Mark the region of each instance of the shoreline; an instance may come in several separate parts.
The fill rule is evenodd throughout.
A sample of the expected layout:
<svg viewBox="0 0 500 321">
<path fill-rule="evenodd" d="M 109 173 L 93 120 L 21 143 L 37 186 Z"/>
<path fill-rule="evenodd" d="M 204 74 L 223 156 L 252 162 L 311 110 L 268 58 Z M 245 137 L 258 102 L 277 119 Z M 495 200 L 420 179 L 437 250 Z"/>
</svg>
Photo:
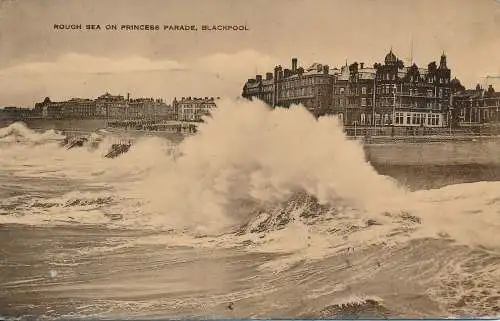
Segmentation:
<svg viewBox="0 0 500 321">
<path fill-rule="evenodd" d="M 124 134 L 128 133 L 135 134 L 158 135 L 172 134 L 187 137 L 195 135 L 197 131 L 198 123 L 177 121 L 144 122 L 138 121 L 113 121 L 107 122 L 104 120 L 37 120 L 35 121 L 25 120 L 19 122 L 24 123 L 28 128 L 39 131 L 52 130 L 62 131 L 68 133 L 104 132 Z M 462 129 L 454 129 L 450 131 L 435 132 L 431 134 L 427 134 L 423 132 L 414 132 L 406 134 L 397 133 L 392 135 L 385 130 L 380 131 L 380 127 L 376 128 L 364 127 L 359 129 L 359 135 L 354 135 L 352 128 L 346 127 L 343 132 L 348 140 L 355 140 L 360 142 L 365 145 L 392 144 L 421 144 L 447 142 L 479 142 L 500 140 L 500 128 L 490 128 L 494 130 L 480 133 L 474 132 L 466 132 Z M 17 122 L 0 122 L 3 128 Z"/>
</svg>

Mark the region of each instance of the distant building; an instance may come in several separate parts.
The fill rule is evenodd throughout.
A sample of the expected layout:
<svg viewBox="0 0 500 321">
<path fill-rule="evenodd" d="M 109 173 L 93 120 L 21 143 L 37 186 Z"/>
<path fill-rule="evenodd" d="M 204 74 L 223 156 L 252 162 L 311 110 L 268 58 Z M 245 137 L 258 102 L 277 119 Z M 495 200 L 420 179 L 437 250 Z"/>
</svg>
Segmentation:
<svg viewBox="0 0 500 321">
<path fill-rule="evenodd" d="M 301 104 L 307 108 L 310 112 L 317 116 L 326 114 L 331 104 L 333 79 L 330 73 L 329 66 L 315 63 L 306 69 L 298 66 L 298 60 L 293 57 L 291 69 L 283 69 L 281 65 L 274 68 L 274 73 L 267 72 L 264 80 L 261 75 L 256 75 L 255 78 L 248 79 L 243 88 L 242 97 L 249 99 L 259 99 L 274 107 L 278 106 L 283 107 L 288 107 L 293 104 Z"/>
<path fill-rule="evenodd" d="M 216 99 L 220 98 L 209 97 L 201 98 L 187 97 L 183 97 L 178 102 L 176 98 L 174 98 L 173 105 L 177 114 L 177 120 L 182 121 L 202 121 L 203 117 L 209 115 L 212 109 L 217 107 L 216 104 Z"/>
<path fill-rule="evenodd" d="M 460 126 L 469 126 L 490 123 L 500 123 L 500 93 L 496 92 L 491 84 L 486 91 L 478 84 L 475 90 L 465 90 L 455 93 L 452 98 L 453 106 L 456 111 L 456 117 Z"/>
<path fill-rule="evenodd" d="M 123 96 L 119 95 L 111 95 L 110 93 L 106 93 L 95 99 L 96 105 L 96 113 L 99 118 L 106 118 L 118 120 L 126 119 L 126 112 L 127 102 Z"/>
<path fill-rule="evenodd" d="M 68 101 L 63 102 L 63 118 L 68 119 L 93 119 L 98 116 L 97 111 L 96 103 L 94 100 L 88 99 L 77 98 L 73 98 Z"/>
<path fill-rule="evenodd" d="M 96 104 L 94 100 L 78 98 L 73 98 L 67 101 L 57 102 L 53 102 L 48 97 L 42 102 L 35 104 L 35 111 L 39 112 L 43 118 L 52 119 L 91 119 L 96 118 L 97 114 Z"/>
<path fill-rule="evenodd" d="M 5 107 L 1 109 L 0 110 L 0 120 L 20 121 L 28 118 L 32 118 L 34 114 L 34 113 L 33 109 L 10 106 L 9 107 Z"/>
</svg>

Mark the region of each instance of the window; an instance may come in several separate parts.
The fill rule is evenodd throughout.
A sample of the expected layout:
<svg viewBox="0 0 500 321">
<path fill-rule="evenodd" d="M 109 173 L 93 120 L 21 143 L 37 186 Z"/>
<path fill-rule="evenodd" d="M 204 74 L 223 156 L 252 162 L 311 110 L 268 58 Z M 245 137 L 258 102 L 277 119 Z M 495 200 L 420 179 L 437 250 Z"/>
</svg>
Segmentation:
<svg viewBox="0 0 500 321">
<path fill-rule="evenodd" d="M 365 119 L 366 121 L 365 116 L 365 115 L 363 112 L 361 115 L 361 124 L 365 125 L 363 124 L 365 124 Z"/>
<path fill-rule="evenodd" d="M 404 114 L 400 112 L 396 113 L 395 119 L 395 123 L 398 124 L 404 124 Z M 387 117 L 389 116 L 387 115 L 386 115 Z"/>
<path fill-rule="evenodd" d="M 366 98 L 361 98 L 361 106 L 366 106 Z"/>
<path fill-rule="evenodd" d="M 365 95 L 367 94 L 367 88 L 366 87 L 362 87 L 362 94 Z"/>
<path fill-rule="evenodd" d="M 439 124 L 439 115 L 435 114 L 429 114 L 428 117 L 428 125 L 433 126 L 438 126 Z"/>
</svg>

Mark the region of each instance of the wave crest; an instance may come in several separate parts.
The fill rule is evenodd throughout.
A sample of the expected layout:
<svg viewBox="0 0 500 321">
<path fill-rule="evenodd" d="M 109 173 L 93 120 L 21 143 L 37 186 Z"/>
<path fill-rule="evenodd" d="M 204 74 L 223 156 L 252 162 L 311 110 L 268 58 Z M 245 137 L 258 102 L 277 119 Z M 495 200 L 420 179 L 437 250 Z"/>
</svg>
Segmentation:
<svg viewBox="0 0 500 321">
<path fill-rule="evenodd" d="M 52 141 L 56 141 L 61 140 L 66 137 L 59 132 L 54 130 L 48 130 L 42 133 L 37 132 L 28 128 L 24 123 L 20 122 L 16 122 L 6 127 L 0 129 L 0 142 L 12 142 L 35 143 L 42 143 Z"/>
</svg>

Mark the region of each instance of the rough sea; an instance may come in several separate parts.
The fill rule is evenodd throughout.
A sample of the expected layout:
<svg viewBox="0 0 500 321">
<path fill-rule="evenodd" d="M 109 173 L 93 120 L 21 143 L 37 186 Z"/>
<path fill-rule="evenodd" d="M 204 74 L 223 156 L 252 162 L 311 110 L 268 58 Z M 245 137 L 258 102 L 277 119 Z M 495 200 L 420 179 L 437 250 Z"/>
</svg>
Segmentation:
<svg viewBox="0 0 500 321">
<path fill-rule="evenodd" d="M 65 136 L 56 131 L 35 131 L 18 122 L 0 130 L 0 316 L 46 319 L 65 318 L 264 318 L 457 317 L 500 316 L 500 139 L 420 144 L 385 144 L 366 146 L 345 137 L 335 117 L 316 120 L 301 108 L 270 110 L 258 102 L 223 102 L 196 134 L 182 140 L 135 134 L 130 151 L 113 160 L 103 157 L 114 142 L 128 138 L 126 133 L 114 133 L 103 129 L 86 135 L 101 142 L 97 146 L 90 144 L 68 150 L 61 143 Z"/>
</svg>

